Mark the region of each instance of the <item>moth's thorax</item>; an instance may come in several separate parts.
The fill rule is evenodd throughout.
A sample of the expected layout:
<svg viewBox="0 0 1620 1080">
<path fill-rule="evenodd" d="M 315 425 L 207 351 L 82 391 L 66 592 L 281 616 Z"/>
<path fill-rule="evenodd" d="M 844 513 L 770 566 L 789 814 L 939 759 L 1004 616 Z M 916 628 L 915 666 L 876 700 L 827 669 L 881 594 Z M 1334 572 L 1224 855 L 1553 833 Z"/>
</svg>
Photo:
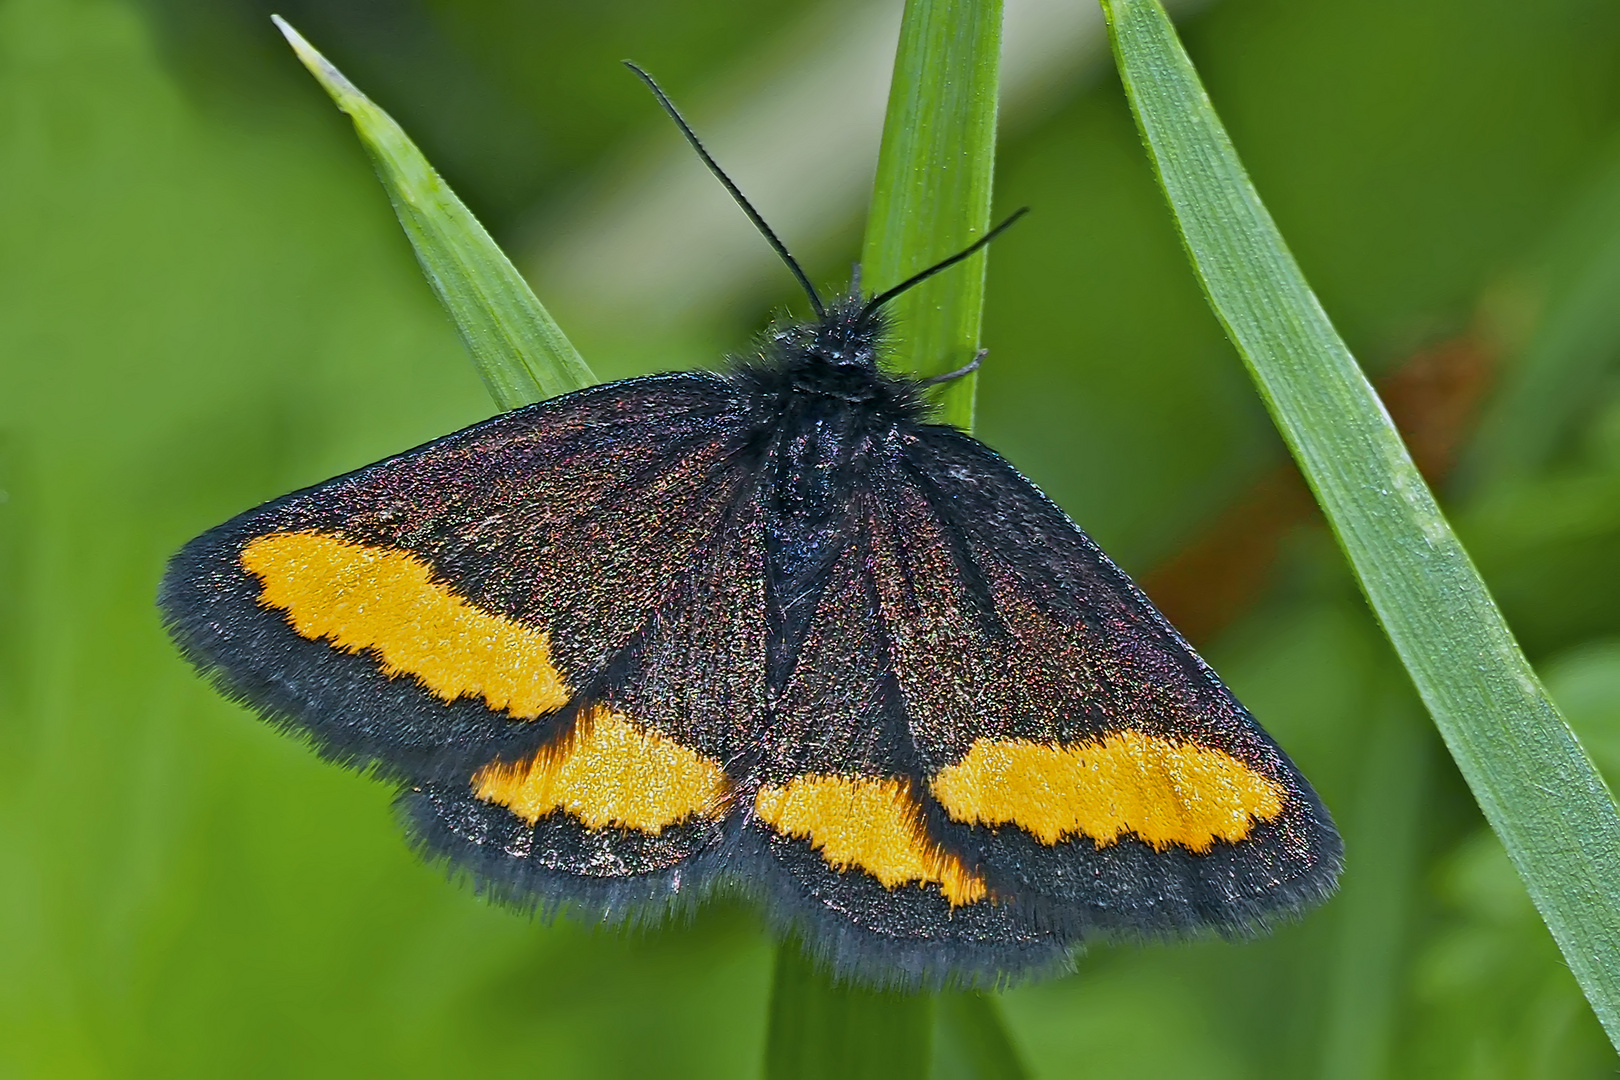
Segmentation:
<svg viewBox="0 0 1620 1080">
<path fill-rule="evenodd" d="M 893 453 L 906 427 L 923 417 L 924 401 L 917 382 L 888 376 L 879 370 L 878 357 L 885 328 L 881 315 L 865 312 L 863 299 L 853 295 L 836 301 L 821 319 L 775 326 L 764 338 L 756 355 L 737 361 L 732 377 L 744 393 L 754 444 L 760 451 L 762 524 L 764 528 L 767 649 L 766 683 L 773 693 L 785 685 L 807 633 L 830 568 L 853 537 L 854 513 L 863 486 Z"/>
</svg>

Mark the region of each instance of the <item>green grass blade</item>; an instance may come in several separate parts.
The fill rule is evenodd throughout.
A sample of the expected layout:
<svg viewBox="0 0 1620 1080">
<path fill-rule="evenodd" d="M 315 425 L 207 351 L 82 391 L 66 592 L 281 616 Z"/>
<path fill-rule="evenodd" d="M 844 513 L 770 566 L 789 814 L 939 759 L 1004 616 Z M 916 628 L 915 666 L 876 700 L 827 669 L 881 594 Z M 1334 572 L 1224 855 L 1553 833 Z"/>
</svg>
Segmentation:
<svg viewBox="0 0 1620 1080">
<path fill-rule="evenodd" d="M 863 288 L 877 293 L 967 246 L 988 229 L 992 190 L 1002 15 L 1001 0 L 907 0 L 862 255 Z M 897 369 L 927 376 L 955 370 L 971 360 L 979 345 L 987 252 L 982 252 L 896 299 L 889 306 L 896 330 L 888 362 Z M 968 430 L 973 420 L 974 378 L 968 375 L 942 389 L 942 419 Z"/>
<path fill-rule="evenodd" d="M 1377 857 L 1356 858 L 1347 870 L 1337 911 L 1337 954 L 1333 960 L 1322 1050 L 1322 1080 L 1377 1080 L 1388 1075 L 1403 1005 L 1404 976 L 1403 953 L 1411 928 L 1421 872 L 1421 846 L 1430 735 L 1419 726 L 1422 720 L 1404 685 L 1398 698 L 1386 692 L 1367 736 L 1347 833 L 1377 845 Z"/>
<path fill-rule="evenodd" d="M 348 114 L 369 154 L 428 280 L 451 317 L 493 399 L 504 410 L 596 383 L 595 376 L 498 246 L 392 118 L 372 102 L 278 15 L 272 17 L 299 57 L 344 113 Z"/>
<path fill-rule="evenodd" d="M 1620 818 L 1600 776 L 1544 692 L 1362 373 L 1316 299 L 1253 188 L 1162 7 L 1154 0 L 1102 0 L 1119 69 L 1143 136 L 1200 281 L 1326 514 L 1359 580 L 1487 818 L 1498 834 L 1610 1038 L 1620 1043 Z"/>
<path fill-rule="evenodd" d="M 924 1080 L 929 1074 L 934 1005 L 932 996 L 878 991 L 833 983 L 805 957 L 797 943 L 787 940 L 778 950 L 770 1005 L 765 1074 L 768 1080 Z"/>
<path fill-rule="evenodd" d="M 876 293 L 968 245 L 989 228 L 1002 17 L 1000 0 L 908 0 L 905 8 L 863 252 L 863 288 Z M 765 1074 L 771 1080 L 927 1075 L 934 1010 L 934 997 L 878 993 L 834 985 L 802 958 L 796 943 L 786 942 L 778 949 Z M 897 299 L 889 307 L 896 320 L 890 366 L 919 374 L 939 374 L 965 365 L 978 349 L 986 259 L 982 253 Z M 986 1078 L 1023 1075 L 997 1012 L 982 1008 L 975 1013 L 972 1075 Z M 974 384 L 971 375 L 943 388 L 944 419 L 966 429 L 972 425 Z M 859 1071 L 892 1060 L 886 1071 Z"/>
<path fill-rule="evenodd" d="M 1029 1074 L 1007 1032 L 997 1000 L 989 995 L 967 992 L 953 992 L 939 995 L 936 1003 L 932 1080 L 1028 1080 Z"/>
</svg>

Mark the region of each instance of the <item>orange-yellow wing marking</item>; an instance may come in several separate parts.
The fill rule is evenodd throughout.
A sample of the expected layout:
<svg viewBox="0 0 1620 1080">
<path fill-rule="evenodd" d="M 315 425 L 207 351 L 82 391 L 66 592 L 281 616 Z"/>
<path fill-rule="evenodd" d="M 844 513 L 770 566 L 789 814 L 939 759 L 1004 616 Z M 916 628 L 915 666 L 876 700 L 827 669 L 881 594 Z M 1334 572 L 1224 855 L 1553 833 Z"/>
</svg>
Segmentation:
<svg viewBox="0 0 1620 1080">
<path fill-rule="evenodd" d="M 348 652 L 375 651 L 386 675 L 412 675 L 430 692 L 448 702 L 461 697 L 480 697 L 489 707 L 518 719 L 532 719 L 554 711 L 570 700 L 571 692 L 551 661 L 548 634 L 476 608 L 434 578 L 427 564 L 406 551 L 362 544 L 315 532 L 286 532 L 256 537 L 242 549 L 240 564 L 262 581 L 260 604 L 284 611 L 297 634 L 312 640 L 323 639 Z"/>
<path fill-rule="evenodd" d="M 506 807 L 530 825 L 559 808 L 591 828 L 618 826 L 652 834 L 693 817 L 719 817 L 729 808 L 729 784 L 720 765 L 599 705 L 582 716 L 572 736 L 528 759 L 511 765 L 497 763 L 482 768 L 472 777 L 473 792 L 478 799 Z"/>
<path fill-rule="evenodd" d="M 1216 840 L 1236 842 L 1249 835 L 1254 822 L 1274 819 L 1284 807 L 1284 788 L 1222 751 L 1124 730 L 1084 744 L 1056 745 L 1020 740 L 977 740 L 962 760 L 942 770 L 931 783 L 932 792 L 953 820 L 993 826 L 1013 823 L 1048 845 L 1082 834 L 1103 847 L 1130 833 L 1161 851 L 1176 843 L 1196 853 L 1207 852 Z"/>
<path fill-rule="evenodd" d="M 793 779 L 787 785 L 762 787 L 755 798 L 755 810 L 759 818 L 784 835 L 807 839 L 829 865 L 841 871 L 855 866 L 877 878 L 887 888 L 914 881 L 937 883 L 953 907 L 982 900 L 988 894 L 984 880 L 926 837 L 920 810 L 903 780 L 824 775 L 809 775 Z"/>
</svg>

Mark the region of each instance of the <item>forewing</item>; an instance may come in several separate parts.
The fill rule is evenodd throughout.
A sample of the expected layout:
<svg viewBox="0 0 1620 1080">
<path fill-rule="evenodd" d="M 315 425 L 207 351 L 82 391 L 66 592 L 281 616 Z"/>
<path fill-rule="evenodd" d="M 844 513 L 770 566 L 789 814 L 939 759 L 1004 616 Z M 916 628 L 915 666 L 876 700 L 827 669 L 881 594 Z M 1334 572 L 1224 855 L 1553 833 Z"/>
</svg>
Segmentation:
<svg viewBox="0 0 1620 1080">
<path fill-rule="evenodd" d="M 633 644 L 658 639 L 659 619 L 697 553 L 714 547 L 751 477 L 737 462 L 738 404 L 728 385 L 713 376 L 676 374 L 603 385 L 511 412 L 422 447 L 250 511 L 189 543 L 172 561 L 159 597 L 166 621 L 185 654 L 230 693 L 279 723 L 306 732 L 326 755 L 414 782 L 460 783 L 495 758 L 511 761 L 554 740 L 590 706 L 621 692 L 612 666 Z M 686 737 L 692 725 L 672 715 L 673 736 Z M 734 692 L 750 693 L 739 675 Z"/>
<path fill-rule="evenodd" d="M 1340 864 L 1341 845 L 1326 810 L 1293 764 L 1131 582 L 1061 511 L 993 451 L 950 428 L 920 428 L 906 440 L 899 481 L 884 495 L 873 541 L 873 571 L 898 689 L 918 753 L 939 839 L 985 876 L 989 890 L 1064 936 L 1181 932 L 1207 928 L 1236 933 L 1320 899 L 1332 890 Z"/>
</svg>

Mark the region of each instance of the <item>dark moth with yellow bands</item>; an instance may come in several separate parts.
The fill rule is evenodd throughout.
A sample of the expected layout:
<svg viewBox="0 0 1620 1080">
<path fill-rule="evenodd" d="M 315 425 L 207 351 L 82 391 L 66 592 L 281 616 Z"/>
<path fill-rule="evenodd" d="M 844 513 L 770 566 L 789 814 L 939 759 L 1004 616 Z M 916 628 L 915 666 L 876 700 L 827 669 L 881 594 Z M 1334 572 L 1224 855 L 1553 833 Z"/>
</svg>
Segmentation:
<svg viewBox="0 0 1620 1080">
<path fill-rule="evenodd" d="M 411 836 L 506 901 L 615 920 L 670 909 L 723 889 L 759 897 L 779 930 L 800 934 L 839 971 L 886 985 L 991 984 L 1061 967 L 1086 939 L 1252 931 L 1328 895 L 1339 871 L 1341 846 L 1328 814 L 1293 764 L 1142 594 L 1055 505 L 997 454 L 960 431 L 927 423 L 922 384 L 879 372 L 882 312 L 853 294 L 810 323 L 783 326 L 724 373 L 667 374 L 606 384 L 526 407 L 247 513 L 191 542 L 172 562 L 159 601 L 179 646 L 231 696 L 310 739 L 325 756 L 396 779 Z"/>
</svg>

